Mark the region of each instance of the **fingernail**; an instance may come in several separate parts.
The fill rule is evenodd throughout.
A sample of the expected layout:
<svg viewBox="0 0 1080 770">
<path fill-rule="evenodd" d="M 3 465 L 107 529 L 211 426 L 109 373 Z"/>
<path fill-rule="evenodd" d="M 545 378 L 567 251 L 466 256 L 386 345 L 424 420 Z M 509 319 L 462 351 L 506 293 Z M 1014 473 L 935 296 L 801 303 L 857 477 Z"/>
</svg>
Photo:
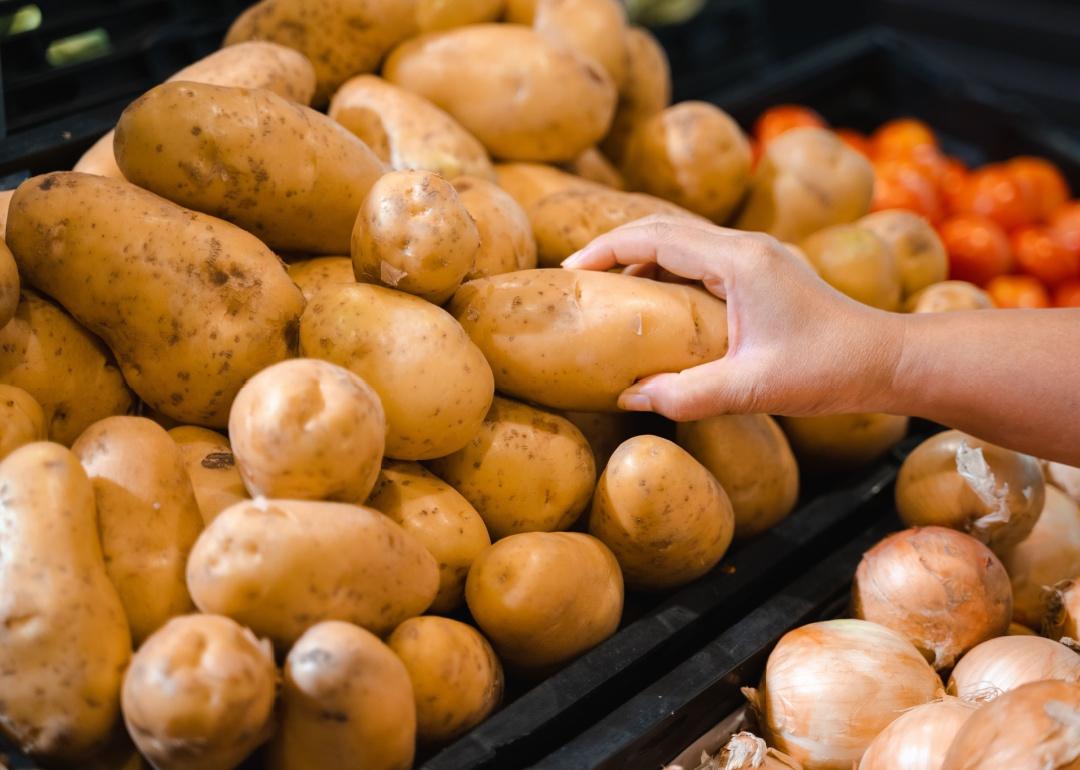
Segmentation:
<svg viewBox="0 0 1080 770">
<path fill-rule="evenodd" d="M 581 261 L 582 250 L 579 250 L 568 257 L 561 262 L 561 266 L 564 268 L 576 268 Z"/>
<path fill-rule="evenodd" d="M 618 406 L 622 409 L 628 411 L 652 411 L 652 402 L 648 395 L 641 393 L 623 393 L 618 400 Z"/>
</svg>

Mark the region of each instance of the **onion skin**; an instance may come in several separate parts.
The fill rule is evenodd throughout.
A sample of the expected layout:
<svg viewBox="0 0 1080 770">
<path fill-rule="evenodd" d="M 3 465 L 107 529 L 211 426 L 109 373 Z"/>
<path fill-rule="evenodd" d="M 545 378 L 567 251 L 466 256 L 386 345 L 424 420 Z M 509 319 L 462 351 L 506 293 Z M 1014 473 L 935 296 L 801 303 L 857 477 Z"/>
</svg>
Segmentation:
<svg viewBox="0 0 1080 770">
<path fill-rule="evenodd" d="M 1066 493 L 1076 502 L 1080 502 L 1080 468 L 1053 462 L 1047 462 L 1045 468 L 1047 480 Z"/>
<path fill-rule="evenodd" d="M 1056 681 L 1039 681 L 1019 687 L 978 710 L 959 731 L 942 764 L 941 770 L 1080 770 L 1080 684 Z"/>
<path fill-rule="evenodd" d="M 922 705 L 904 713 L 887 726 L 873 741 L 860 762 L 857 770 L 940 770 L 942 760 L 958 732 L 976 710 L 976 706 L 952 697 Z"/>
<path fill-rule="evenodd" d="M 912 642 L 936 670 L 950 669 L 961 655 L 979 643 L 1006 633 L 1012 616 L 1012 592 L 1005 568 L 989 548 L 971 536 L 944 527 L 925 527 L 906 530 L 886 537 L 865 554 L 857 569 L 852 590 L 852 612 L 855 617 L 883 625 L 896 631 Z"/>
<path fill-rule="evenodd" d="M 1058 640 L 1065 638 L 1080 640 L 1080 578 L 1060 582 L 1050 590 L 1047 605 L 1047 613 L 1042 626 L 1043 634 L 1051 639 Z"/>
<path fill-rule="evenodd" d="M 948 693 L 966 699 L 987 700 L 1031 682 L 1047 679 L 1055 679 L 1071 682 L 1080 682 L 1080 655 L 1058 642 L 1038 636 L 1003 636 L 980 644 L 965 655 L 954 669 L 948 683 Z"/>
<path fill-rule="evenodd" d="M 717 756 L 710 758 L 703 754 L 702 763 L 694 770 L 803 770 L 802 764 L 772 748 L 768 748 L 765 741 L 751 733 L 745 731 L 734 734 Z"/>
</svg>

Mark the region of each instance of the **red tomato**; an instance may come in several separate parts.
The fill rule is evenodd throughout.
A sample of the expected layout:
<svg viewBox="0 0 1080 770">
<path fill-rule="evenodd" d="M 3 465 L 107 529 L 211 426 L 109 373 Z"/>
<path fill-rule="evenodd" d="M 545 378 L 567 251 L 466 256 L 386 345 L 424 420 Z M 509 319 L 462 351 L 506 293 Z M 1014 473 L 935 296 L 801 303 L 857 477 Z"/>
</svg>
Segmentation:
<svg viewBox="0 0 1080 770">
<path fill-rule="evenodd" d="M 874 163 L 875 181 L 871 210 L 904 209 L 918 213 L 932 223 L 940 222 L 944 215 L 944 208 L 936 186 L 918 165 L 908 160 L 901 160 L 895 158 Z"/>
<path fill-rule="evenodd" d="M 1027 207 L 1021 195 L 1019 186 L 1005 167 L 996 163 L 979 169 L 971 174 L 958 199 L 958 208 L 961 213 L 974 214 L 992 219 L 1007 230 L 1032 223 Z"/>
<path fill-rule="evenodd" d="M 1073 200 L 1060 207 L 1051 218 L 1050 227 L 1057 237 L 1074 253 L 1080 254 L 1080 200 Z"/>
<path fill-rule="evenodd" d="M 869 157 L 871 154 L 871 144 L 869 139 L 863 134 L 852 129 L 841 128 L 836 130 L 837 137 L 849 147 L 863 155 Z"/>
<path fill-rule="evenodd" d="M 955 158 L 945 156 L 941 173 L 938 180 L 938 185 L 946 210 L 951 213 L 959 213 L 958 208 L 959 200 L 970 176 L 970 171 L 962 162 Z"/>
<path fill-rule="evenodd" d="M 1080 278 L 1080 255 L 1072 251 L 1046 227 L 1029 226 L 1015 230 L 1011 237 L 1014 255 L 1020 270 L 1037 278 L 1050 287 L 1075 278 Z"/>
<path fill-rule="evenodd" d="M 1061 284 L 1055 289 L 1054 296 L 1054 305 L 1058 307 L 1080 307 L 1080 280 L 1072 280 Z"/>
<path fill-rule="evenodd" d="M 1013 261 L 1010 244 L 1004 231 L 993 220 L 969 215 L 962 215 L 947 219 L 939 226 L 939 233 L 949 256 L 950 266 L 950 278 L 967 281 L 982 286 L 995 277 L 1006 274 L 1012 269 Z"/>
<path fill-rule="evenodd" d="M 806 107 L 798 105 L 777 105 L 767 110 L 759 116 L 755 124 L 753 133 L 763 147 L 780 135 L 792 129 L 804 127 L 827 127 L 826 122 L 818 113 Z"/>
<path fill-rule="evenodd" d="M 1045 308 L 1050 306 L 1050 298 L 1045 287 L 1036 279 L 1030 276 L 1016 275 L 1005 275 L 997 277 L 990 281 L 986 288 L 996 306 L 1003 308 Z"/>
<path fill-rule="evenodd" d="M 1031 221 L 1042 222 L 1046 221 L 1065 203 L 1069 196 L 1068 186 L 1059 169 L 1047 160 L 1035 157 L 1017 157 L 1006 163 L 1006 169 L 1017 185 Z"/>
<path fill-rule="evenodd" d="M 875 157 L 880 156 L 884 157 L 908 154 L 919 147 L 925 146 L 936 147 L 937 141 L 933 131 L 923 122 L 913 118 L 902 118 L 889 121 L 883 124 L 872 134 L 871 139 L 872 150 Z"/>
</svg>

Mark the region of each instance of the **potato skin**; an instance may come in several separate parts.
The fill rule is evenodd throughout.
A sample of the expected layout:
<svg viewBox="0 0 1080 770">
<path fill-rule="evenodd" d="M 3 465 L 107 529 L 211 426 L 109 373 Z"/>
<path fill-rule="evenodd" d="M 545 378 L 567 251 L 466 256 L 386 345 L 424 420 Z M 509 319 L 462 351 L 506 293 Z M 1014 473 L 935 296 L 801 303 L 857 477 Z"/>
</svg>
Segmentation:
<svg viewBox="0 0 1080 770">
<path fill-rule="evenodd" d="M 314 299 L 301 320 L 301 355 L 327 360 L 346 368 L 360 376 L 379 394 L 387 419 L 388 430 L 385 454 L 393 459 L 418 460 L 443 456 L 462 448 L 480 428 L 494 393 L 493 376 L 484 356 L 449 314 L 437 307 L 408 294 L 365 284 L 329 287 Z"/>
<path fill-rule="evenodd" d="M 472 24 L 497 21 L 502 14 L 507 0 L 418 0 L 416 13 L 420 31 L 425 32 L 441 29 L 445 29 Z"/>
<path fill-rule="evenodd" d="M 37 441 L 47 441 L 44 412 L 35 399 L 23 389 L 10 385 L 0 384 L 0 461 L 20 446 Z"/>
<path fill-rule="evenodd" d="M 196 426 L 177 426 L 167 431 L 178 446 L 191 482 L 204 525 L 208 524 L 224 509 L 249 497 L 238 468 L 228 438 L 214 431 Z"/>
<path fill-rule="evenodd" d="M 639 426 L 635 425 L 638 415 L 627 412 L 588 412 L 562 411 L 562 415 L 580 430 L 591 448 L 598 471 L 602 470 L 618 446 L 634 435 L 641 433 Z"/>
<path fill-rule="evenodd" d="M 625 31 L 625 43 L 627 54 L 627 71 L 625 80 L 620 90 L 616 109 L 609 132 L 600 147 L 608 157 L 617 162 L 621 161 L 630 135 L 642 122 L 671 105 L 672 91 L 670 68 L 666 52 L 651 32 L 642 27 L 634 26 Z"/>
<path fill-rule="evenodd" d="M 386 642 L 408 670 L 416 703 L 418 740 L 429 743 L 445 743 L 457 737 L 483 721 L 497 706 L 502 696 L 504 682 L 502 667 L 491 646 L 477 630 L 466 624 L 449 618 L 423 616 L 407 620 L 395 629 Z"/>
<path fill-rule="evenodd" d="M 606 133 L 615 108 L 616 90 L 611 80 L 595 61 L 581 57 L 569 49 L 554 46 L 533 30 L 522 26 L 499 24 L 481 24 L 423 35 L 401 44 L 384 63 L 383 74 L 387 80 L 427 98 L 452 115 L 496 157 L 515 160 L 568 161 L 595 143 Z M 508 112 L 508 103 L 516 107 Z"/>
<path fill-rule="evenodd" d="M 106 741 L 119 717 L 121 680 L 131 652 L 131 637 L 118 594 L 108 578 L 98 538 L 92 487 L 76 456 L 56 443 L 38 442 L 20 447 L 0 463 L 0 488 L 5 502 L 0 507 L 0 528 L 4 544 L 0 557 L 0 683 L 3 694 L 0 713 L 5 732 L 23 749 L 37 756 L 78 759 Z"/>
<path fill-rule="evenodd" d="M 494 544 L 477 559 L 470 571 L 466 589 L 466 599 L 473 617 L 505 663 L 519 668 L 533 669 L 561 664 L 594 646 L 612 634 L 619 625 L 623 602 L 623 581 L 616 558 L 605 545 L 592 536 L 574 532 L 529 532 L 510 536 Z"/>
<path fill-rule="evenodd" d="M 102 337 L 116 355 L 128 384 L 153 408 L 177 420 L 214 427 L 224 426 L 233 397 L 243 382 L 260 369 L 295 353 L 297 323 L 304 299 L 275 255 L 253 236 L 225 222 L 184 209 L 126 182 L 64 171 L 33 178 L 20 185 L 12 202 L 8 239 L 25 279 L 57 300 L 83 324 Z"/>
<path fill-rule="evenodd" d="M 123 690 L 123 712 L 128 731 L 142 754 L 159 770 L 232 770 L 271 734 L 276 681 L 276 670 L 269 644 L 228 618 L 211 615 L 187 615 L 171 619 L 138 649 L 125 676 Z"/>
<path fill-rule="evenodd" d="M 476 508 L 494 540 L 521 532 L 562 530 L 571 526 L 588 503 L 596 478 L 595 462 L 590 447 L 581 432 L 565 418 L 507 399 L 496 397 L 481 429 L 464 448 L 448 456 L 431 461 L 432 470 L 456 489 Z"/>
<path fill-rule="evenodd" d="M 438 613 L 450 613 L 462 603 L 468 570 L 477 555 L 490 545 L 491 540 L 483 520 L 474 508 L 459 492 L 417 463 L 389 462 L 382 470 L 366 504 L 387 516 L 420 541 L 438 563 L 439 575 L 438 592 L 428 611 Z"/>
<path fill-rule="evenodd" d="M 976 310 L 993 308 L 994 304 L 989 294 L 975 285 L 964 281 L 951 280 L 932 284 L 918 291 L 906 300 L 904 308 L 906 312 L 920 313 L 931 312 L 947 312 L 963 310 Z"/>
<path fill-rule="evenodd" d="M 412 767 L 416 734 L 416 711 L 409 675 L 402 661 L 375 635 L 350 623 L 326 620 L 309 628 L 289 652 L 285 665 L 281 723 L 269 750 L 268 770 L 407 770 Z"/>
<path fill-rule="evenodd" d="M 564 169 L 589 181 L 617 190 L 626 190 L 626 182 L 622 174 L 603 153 L 595 147 L 586 150 L 571 161 L 562 165 Z"/>
<path fill-rule="evenodd" d="M 528 212 L 533 204 L 553 193 L 568 190 L 589 190 L 604 189 L 603 185 L 553 166 L 541 163 L 517 162 L 496 164 L 495 168 L 497 184 L 519 203 L 524 211 Z"/>
<path fill-rule="evenodd" d="M 436 562 L 419 541 L 387 517 L 371 509 L 342 503 L 264 499 L 241 502 L 225 510 L 204 530 L 191 553 L 187 568 L 187 583 L 197 606 L 205 612 L 225 615 L 271 639 L 279 649 L 286 649 L 314 623 L 330 619 L 348 620 L 378 633 L 387 633 L 400 622 L 427 609 L 436 595 L 439 580 Z"/>
<path fill-rule="evenodd" d="M 537 250 L 529 219 L 519 204 L 506 192 L 492 182 L 478 177 L 460 176 L 451 180 L 460 201 L 474 222 L 479 235 L 480 245 L 470 270 L 465 276 L 467 280 L 519 270 L 536 268 L 537 262 Z"/>
<path fill-rule="evenodd" d="M 933 227 L 926 219 L 911 212 L 897 209 L 876 212 L 861 218 L 856 224 L 878 236 L 892 252 L 898 265 L 903 296 L 907 298 L 930 285 L 945 281 L 948 276 L 948 258 L 943 243 Z"/>
<path fill-rule="evenodd" d="M 843 293 L 862 303 L 885 310 L 894 311 L 899 309 L 902 291 L 900 268 L 896 257 L 887 244 L 872 231 L 853 224 L 833 225 L 815 233 L 801 243 L 802 250 L 822 278 Z"/>
<path fill-rule="evenodd" d="M 287 269 L 288 275 L 301 290 L 306 302 L 310 302 L 315 295 L 325 287 L 338 284 L 347 284 L 355 282 L 351 256 L 328 256 L 301 260 L 289 263 Z"/>
<path fill-rule="evenodd" d="M 10 249 L 0 240 L 0 328 L 6 325 L 15 315 L 19 300 L 21 286 L 17 266 Z"/>
<path fill-rule="evenodd" d="M 553 408 L 583 411 L 617 411 L 617 396 L 638 379 L 656 373 L 677 371 L 721 357 L 727 351 L 727 305 L 700 289 L 611 273 L 551 269 L 515 272 L 468 282 L 457 292 L 449 307 L 491 364 L 499 391 Z"/>
<path fill-rule="evenodd" d="M 567 47 L 593 60 L 603 68 L 617 89 L 621 89 L 626 81 L 628 57 L 625 36 L 627 25 L 626 11 L 620 0 L 538 0 L 532 23 L 538 33 L 555 45 Z"/>
<path fill-rule="evenodd" d="M 239 471 L 249 492 L 255 496 L 363 503 L 378 477 L 385 444 L 386 420 L 378 395 L 360 377 L 339 366 L 314 359 L 293 359 L 276 364 L 258 373 L 241 388 L 230 411 L 229 434 Z"/>
<path fill-rule="evenodd" d="M 779 421 L 801 466 L 806 469 L 821 470 L 832 472 L 864 466 L 882 456 L 906 435 L 909 421 L 907 417 L 876 413 L 851 414 L 804 417 L 780 417 Z"/>
<path fill-rule="evenodd" d="M 10 203 L 14 193 L 14 189 L 0 191 L 0 238 L 6 237 L 6 227 Z"/>
</svg>

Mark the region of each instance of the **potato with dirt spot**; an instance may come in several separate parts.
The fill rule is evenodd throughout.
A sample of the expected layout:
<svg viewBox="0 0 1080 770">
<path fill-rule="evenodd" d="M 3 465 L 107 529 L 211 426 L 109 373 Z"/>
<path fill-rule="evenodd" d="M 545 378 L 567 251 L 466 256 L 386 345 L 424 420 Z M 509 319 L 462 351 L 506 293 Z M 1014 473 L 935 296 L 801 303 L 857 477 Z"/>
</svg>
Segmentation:
<svg viewBox="0 0 1080 770">
<path fill-rule="evenodd" d="M 820 276 L 835 288 L 857 301 L 883 310 L 894 311 L 899 309 L 902 293 L 900 266 L 895 255 L 888 245 L 872 231 L 855 224 L 843 224 L 832 226 L 815 233 L 801 243 L 801 248 Z"/>
<path fill-rule="evenodd" d="M 304 303 L 301 292 L 289 279 L 280 260 L 255 237 L 223 221 L 181 208 L 127 182 L 63 171 L 33 178 L 19 186 L 12 204 L 7 237 L 25 280 L 57 300 L 91 331 L 100 335 L 116 355 L 127 382 L 151 407 L 176 420 L 213 427 L 225 426 L 231 402 L 243 382 L 260 370 L 295 353 L 298 322 Z M 88 388 L 83 382 L 80 392 L 85 399 Z"/>
<path fill-rule="evenodd" d="M 330 256 L 301 260 L 289 263 L 287 269 L 289 276 L 301 290 L 306 302 L 310 302 L 315 295 L 324 288 L 333 285 L 354 283 L 355 279 L 351 256 Z"/>
<path fill-rule="evenodd" d="M 11 385 L 0 384 L 0 461 L 20 446 L 37 441 L 47 441 L 45 416 L 41 407 L 33 397 L 23 389 Z"/>
<path fill-rule="evenodd" d="M 627 68 L 625 80 L 619 91 L 617 106 L 608 134 L 601 144 L 601 148 L 607 156 L 617 163 L 621 161 L 630 135 L 640 124 L 671 105 L 672 91 L 670 68 L 665 50 L 653 35 L 646 28 L 634 26 L 626 30 L 625 43 L 627 54 Z"/>
<path fill-rule="evenodd" d="M 497 184 L 519 203 L 524 211 L 528 212 L 533 204 L 553 193 L 569 190 L 591 190 L 604 189 L 603 185 L 553 166 L 541 163 L 513 162 L 496 164 L 495 171 Z"/>
<path fill-rule="evenodd" d="M 217 432 L 196 426 L 177 426 L 168 431 L 171 438 L 177 443 L 191 482 L 204 525 L 208 524 L 224 509 L 249 497 L 227 437 Z"/>
<path fill-rule="evenodd" d="M 625 84 L 627 72 L 627 55 L 626 41 L 627 19 L 626 10 L 620 0 L 538 0 L 531 24 L 539 34 L 555 45 L 569 48 L 599 64 L 606 72 L 618 90 Z"/>
<path fill-rule="evenodd" d="M 480 245 L 471 268 L 464 280 L 537 267 L 536 245 L 529 220 L 524 211 L 512 197 L 494 183 L 477 177 L 461 176 L 451 180 L 459 199 L 474 222 L 480 239 Z"/>
<path fill-rule="evenodd" d="M 19 301 L 21 285 L 17 266 L 11 251 L 4 243 L 0 240 L 0 328 L 4 327 L 15 315 Z"/>
<path fill-rule="evenodd" d="M 864 466 L 885 454 L 906 435 L 909 421 L 907 417 L 877 413 L 860 413 L 803 417 L 780 417 L 779 421 L 802 468 L 809 470 L 836 472 Z"/>
<path fill-rule="evenodd" d="M 924 218 L 912 212 L 897 209 L 881 211 L 867 215 L 856 222 L 858 226 L 876 234 L 891 251 L 899 267 L 902 295 L 907 298 L 928 286 L 946 280 L 948 276 L 948 257 L 941 239 L 930 223 Z"/>
<path fill-rule="evenodd" d="M 131 638 L 121 602 L 107 575 L 99 541 L 92 486 L 76 456 L 56 443 L 38 442 L 18 448 L 0 463 L 0 531 L 5 546 L 0 550 L 0 721 L 6 734 L 22 749 L 37 757 L 79 759 L 105 743 L 119 720 L 121 679 L 131 653 Z"/>
<path fill-rule="evenodd" d="M 626 183 L 621 172 L 596 148 L 592 147 L 586 150 L 571 161 L 567 163 L 562 164 L 562 168 L 584 179 L 618 190 L 626 190 Z"/>
</svg>

